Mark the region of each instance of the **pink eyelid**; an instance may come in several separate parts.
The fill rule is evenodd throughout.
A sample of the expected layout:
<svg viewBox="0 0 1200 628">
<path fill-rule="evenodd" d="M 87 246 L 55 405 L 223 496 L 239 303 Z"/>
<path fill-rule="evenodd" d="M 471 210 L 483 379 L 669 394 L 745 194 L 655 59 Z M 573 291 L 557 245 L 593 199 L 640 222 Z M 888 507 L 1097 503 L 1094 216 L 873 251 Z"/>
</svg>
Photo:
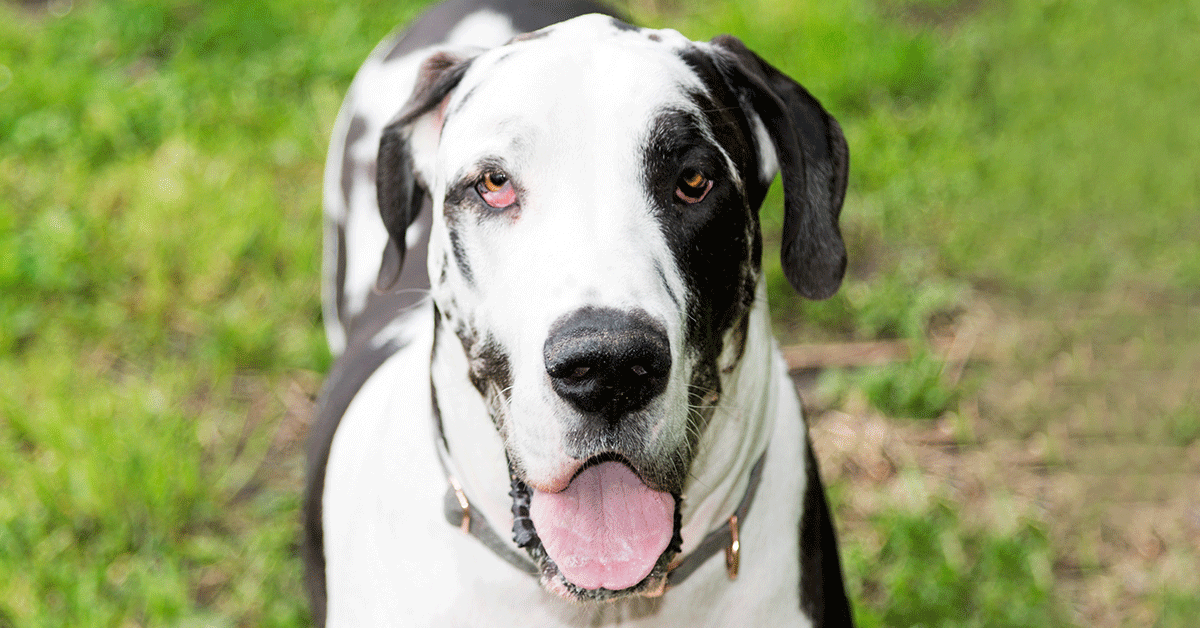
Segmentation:
<svg viewBox="0 0 1200 628">
<path fill-rule="evenodd" d="M 696 197 L 688 197 L 678 186 L 675 191 L 675 195 L 681 200 L 687 203 L 692 204 L 697 203 L 704 199 L 708 193 L 712 188 L 713 184 L 713 180 L 708 180 L 704 190 Z"/>
<path fill-rule="evenodd" d="M 497 209 L 503 209 L 513 204 L 516 200 L 516 192 L 512 185 L 511 181 L 506 181 L 498 191 L 488 191 L 481 183 L 478 189 L 481 197 L 491 207 Z"/>
</svg>

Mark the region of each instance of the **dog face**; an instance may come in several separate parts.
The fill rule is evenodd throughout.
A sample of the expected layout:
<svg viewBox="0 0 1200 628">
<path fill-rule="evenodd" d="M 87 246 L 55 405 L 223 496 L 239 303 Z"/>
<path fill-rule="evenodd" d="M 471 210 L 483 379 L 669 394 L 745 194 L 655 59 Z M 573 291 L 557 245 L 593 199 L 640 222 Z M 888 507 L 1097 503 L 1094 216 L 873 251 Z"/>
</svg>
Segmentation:
<svg viewBox="0 0 1200 628">
<path fill-rule="evenodd" d="M 761 242 L 757 211 L 776 172 L 783 170 L 786 196 L 784 265 L 793 284 L 807 296 L 821 298 L 836 290 L 846 261 L 836 221 L 845 183 L 845 146 L 836 124 L 805 91 L 730 38 L 697 45 L 674 32 L 637 29 L 601 16 L 584 16 L 473 56 L 439 53 L 426 62 L 414 99 L 383 134 L 378 164 L 379 206 L 391 237 L 387 256 L 402 261 L 404 230 L 427 195 L 435 209 L 429 263 L 440 353 L 451 334 L 466 360 L 465 379 L 483 401 L 504 446 L 512 478 L 516 540 L 539 562 L 547 588 L 576 599 L 604 599 L 654 588 L 680 547 L 678 507 L 698 441 L 710 422 L 725 373 L 737 366 L 760 275 Z M 385 262 L 379 282 L 386 288 L 399 264 Z"/>
</svg>

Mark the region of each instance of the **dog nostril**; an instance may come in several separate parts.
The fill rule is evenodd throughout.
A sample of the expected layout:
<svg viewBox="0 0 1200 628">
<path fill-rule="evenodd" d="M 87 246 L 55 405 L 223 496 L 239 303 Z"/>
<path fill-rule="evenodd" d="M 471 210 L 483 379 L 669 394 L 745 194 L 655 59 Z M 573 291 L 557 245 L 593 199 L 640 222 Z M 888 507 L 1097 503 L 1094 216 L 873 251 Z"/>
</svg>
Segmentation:
<svg viewBox="0 0 1200 628">
<path fill-rule="evenodd" d="M 574 379 L 581 379 L 587 376 L 587 375 L 591 369 L 585 366 L 576 367 L 571 373 L 570 377 Z"/>
</svg>

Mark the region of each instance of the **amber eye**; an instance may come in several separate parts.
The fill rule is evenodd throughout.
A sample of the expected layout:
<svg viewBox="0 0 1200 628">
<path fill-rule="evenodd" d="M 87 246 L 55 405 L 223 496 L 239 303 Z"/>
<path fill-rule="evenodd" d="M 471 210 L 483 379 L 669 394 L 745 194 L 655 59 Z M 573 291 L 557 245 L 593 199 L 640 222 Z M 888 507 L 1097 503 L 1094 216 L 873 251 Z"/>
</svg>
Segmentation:
<svg viewBox="0 0 1200 628">
<path fill-rule="evenodd" d="M 486 172 L 476 186 L 476 190 L 487 204 L 494 209 L 504 209 L 512 205 L 516 200 L 516 193 L 507 175 L 501 172 Z"/>
<path fill-rule="evenodd" d="M 693 169 L 687 169 L 680 176 L 678 180 L 675 195 L 681 200 L 687 203 L 692 204 L 700 202 L 707 194 L 712 187 L 713 182 L 698 171 Z"/>
<path fill-rule="evenodd" d="M 484 175 L 482 183 L 485 188 L 488 192 L 499 192 L 507 181 L 507 176 L 502 173 L 496 172 L 489 172 Z"/>
</svg>

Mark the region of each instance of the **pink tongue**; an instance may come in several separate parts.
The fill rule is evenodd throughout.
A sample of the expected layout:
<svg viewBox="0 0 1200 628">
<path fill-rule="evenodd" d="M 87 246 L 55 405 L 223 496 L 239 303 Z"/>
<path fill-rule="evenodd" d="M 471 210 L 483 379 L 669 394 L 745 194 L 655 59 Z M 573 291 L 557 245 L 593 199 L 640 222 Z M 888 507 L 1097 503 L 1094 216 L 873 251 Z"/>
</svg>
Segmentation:
<svg viewBox="0 0 1200 628">
<path fill-rule="evenodd" d="M 602 588 L 615 591 L 634 586 L 648 575 L 673 536 L 675 499 L 669 494 L 648 488 L 626 465 L 616 462 L 606 462 L 591 467 L 580 473 L 565 490 L 557 493 L 533 492 L 530 507 L 530 517 L 546 551 L 566 580 L 584 589 L 592 590 Z"/>
</svg>

